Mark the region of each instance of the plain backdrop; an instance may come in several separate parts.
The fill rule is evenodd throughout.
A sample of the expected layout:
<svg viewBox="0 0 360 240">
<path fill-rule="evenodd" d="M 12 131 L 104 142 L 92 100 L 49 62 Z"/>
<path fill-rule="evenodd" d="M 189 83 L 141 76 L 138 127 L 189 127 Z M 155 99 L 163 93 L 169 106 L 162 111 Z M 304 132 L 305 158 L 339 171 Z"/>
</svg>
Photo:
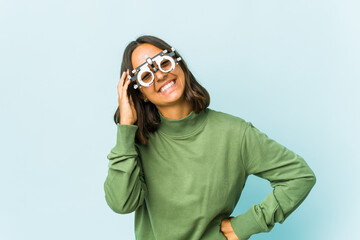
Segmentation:
<svg viewBox="0 0 360 240">
<path fill-rule="evenodd" d="M 131 41 L 144 34 L 160 37 L 178 50 L 199 82 L 209 91 L 211 98 L 210 108 L 243 118 L 274 139 L 303 157 L 316 174 L 317 182 L 306 200 L 281 224 L 277 223 L 271 232 L 252 235 L 253 240 L 353 239 L 358 236 L 360 195 L 358 187 L 360 116 L 359 105 L 360 27 L 359 2 L 354 0 L 287 1 L 283 0 L 224 1 L 154 1 L 32 0 L 0 0 L 0 108 L 1 114 L 0 137 L 0 239 L 8 240 L 79 239 L 95 240 L 104 239 L 134 239 L 134 213 L 122 215 L 112 211 L 106 204 L 103 186 L 107 173 L 107 155 L 116 142 L 116 126 L 112 119 L 117 106 L 117 86 L 120 76 L 120 66 L 124 48 Z M 262 200 L 272 190 L 268 181 L 251 175 L 232 216 L 237 216 Z"/>
</svg>

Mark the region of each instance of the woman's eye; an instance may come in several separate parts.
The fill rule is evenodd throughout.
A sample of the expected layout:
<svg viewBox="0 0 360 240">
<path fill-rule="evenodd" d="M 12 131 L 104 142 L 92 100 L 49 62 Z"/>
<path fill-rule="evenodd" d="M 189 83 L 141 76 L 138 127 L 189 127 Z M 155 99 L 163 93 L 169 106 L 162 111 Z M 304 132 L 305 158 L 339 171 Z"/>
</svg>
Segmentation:
<svg viewBox="0 0 360 240">
<path fill-rule="evenodd" d="M 141 76 L 142 81 L 145 81 L 146 82 L 151 80 L 151 74 L 148 72 L 143 72 Z"/>
<path fill-rule="evenodd" d="M 163 61 L 161 65 L 162 66 L 166 66 L 171 62 L 167 60 L 165 61 Z"/>
<path fill-rule="evenodd" d="M 150 74 L 146 74 L 142 77 L 145 79 L 148 79 L 150 76 Z"/>
</svg>

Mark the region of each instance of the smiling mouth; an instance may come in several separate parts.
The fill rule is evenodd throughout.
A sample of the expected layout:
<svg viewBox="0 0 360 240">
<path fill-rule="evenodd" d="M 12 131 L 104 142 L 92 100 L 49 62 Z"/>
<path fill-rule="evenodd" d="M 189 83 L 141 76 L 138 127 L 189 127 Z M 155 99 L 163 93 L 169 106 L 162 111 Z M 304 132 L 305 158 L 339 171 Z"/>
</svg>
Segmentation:
<svg viewBox="0 0 360 240">
<path fill-rule="evenodd" d="M 175 79 L 171 81 L 167 84 L 161 88 L 160 88 L 158 92 L 161 93 L 165 91 L 171 87 L 176 83 L 176 79 Z"/>
</svg>

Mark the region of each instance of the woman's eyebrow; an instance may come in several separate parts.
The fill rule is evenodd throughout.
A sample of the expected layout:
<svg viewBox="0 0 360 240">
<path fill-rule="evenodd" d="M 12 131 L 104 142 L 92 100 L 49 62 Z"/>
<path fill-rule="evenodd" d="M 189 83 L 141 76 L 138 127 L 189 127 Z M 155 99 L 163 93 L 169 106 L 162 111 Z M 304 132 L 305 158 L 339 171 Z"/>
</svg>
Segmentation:
<svg viewBox="0 0 360 240">
<path fill-rule="evenodd" d="M 134 68 L 135 69 L 136 69 L 142 66 L 147 62 L 145 60 L 143 63 Z"/>
</svg>

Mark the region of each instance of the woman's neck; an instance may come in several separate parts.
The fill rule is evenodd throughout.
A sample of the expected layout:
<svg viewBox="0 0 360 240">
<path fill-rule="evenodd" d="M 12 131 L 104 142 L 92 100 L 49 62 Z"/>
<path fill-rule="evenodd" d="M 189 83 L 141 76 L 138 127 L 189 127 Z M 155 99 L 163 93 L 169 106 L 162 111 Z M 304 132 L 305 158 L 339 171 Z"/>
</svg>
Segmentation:
<svg viewBox="0 0 360 240">
<path fill-rule="evenodd" d="M 191 103 L 184 101 L 183 103 L 169 106 L 157 106 L 158 109 L 165 118 L 172 119 L 180 119 L 185 117 L 191 113 L 192 109 Z"/>
</svg>

